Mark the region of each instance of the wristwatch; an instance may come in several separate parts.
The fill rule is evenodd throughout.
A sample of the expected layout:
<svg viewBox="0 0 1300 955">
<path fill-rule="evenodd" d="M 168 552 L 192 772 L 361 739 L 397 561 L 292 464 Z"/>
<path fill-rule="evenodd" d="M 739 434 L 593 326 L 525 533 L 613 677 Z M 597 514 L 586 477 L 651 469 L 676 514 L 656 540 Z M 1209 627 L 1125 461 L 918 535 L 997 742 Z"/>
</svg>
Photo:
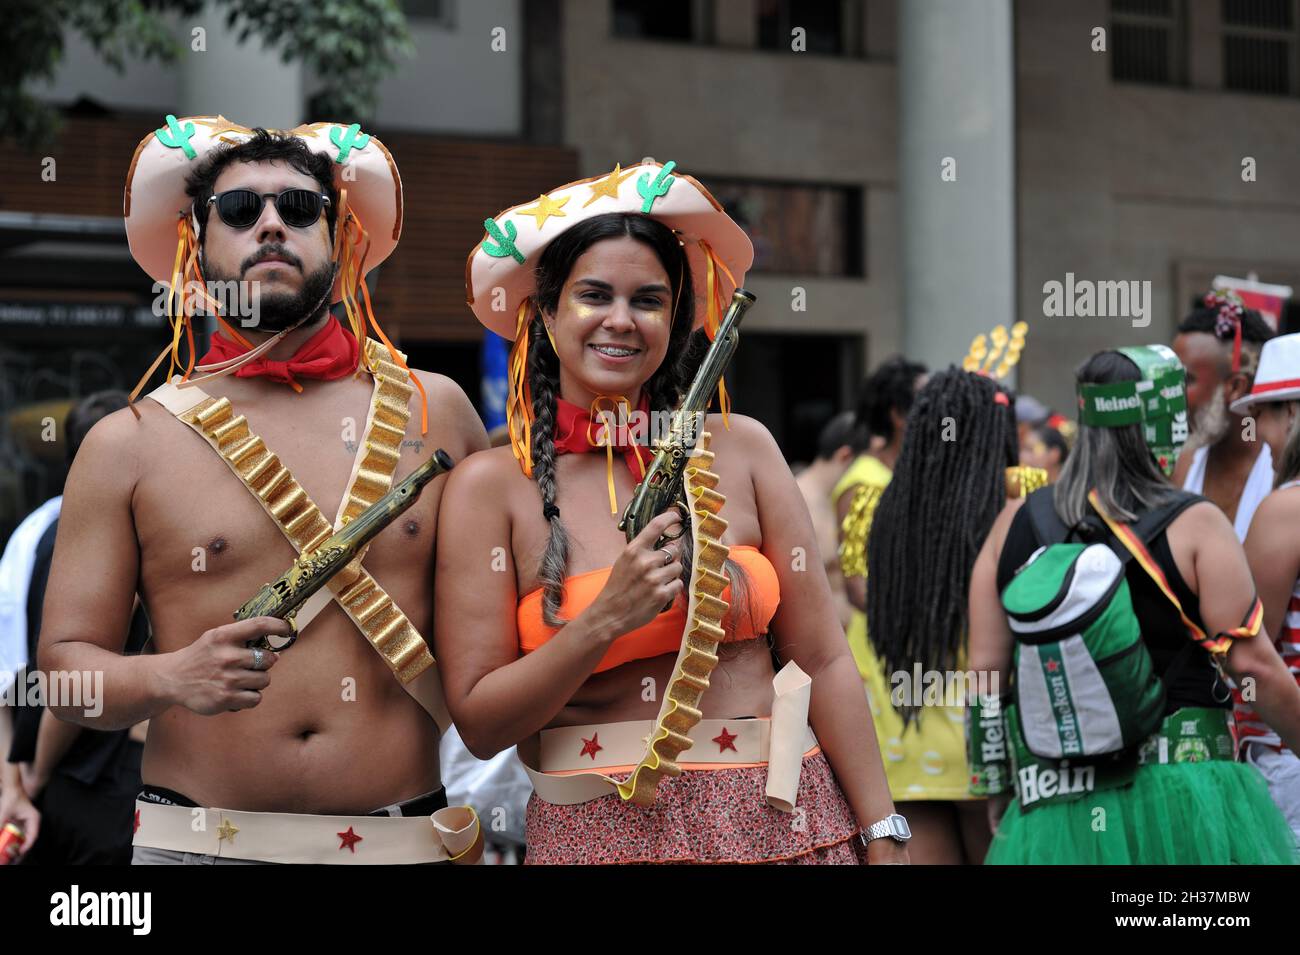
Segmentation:
<svg viewBox="0 0 1300 955">
<path fill-rule="evenodd" d="M 888 837 L 901 844 L 905 844 L 912 836 L 911 830 L 904 816 L 894 813 L 863 829 L 859 833 L 859 838 L 864 846 L 877 839 Z"/>
</svg>

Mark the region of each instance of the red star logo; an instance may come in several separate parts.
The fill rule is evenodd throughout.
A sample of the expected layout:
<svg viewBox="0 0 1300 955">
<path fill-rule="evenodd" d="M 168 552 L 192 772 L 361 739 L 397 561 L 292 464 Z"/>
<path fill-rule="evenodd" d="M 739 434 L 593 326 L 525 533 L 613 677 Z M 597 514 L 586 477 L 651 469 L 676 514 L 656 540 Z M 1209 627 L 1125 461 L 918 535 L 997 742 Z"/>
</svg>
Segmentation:
<svg viewBox="0 0 1300 955">
<path fill-rule="evenodd" d="M 596 753 L 604 748 L 598 742 L 598 733 L 593 733 L 593 737 L 589 740 L 585 738 L 582 738 L 584 744 L 579 756 L 590 755 L 594 762 Z"/>
<path fill-rule="evenodd" d="M 711 740 L 719 745 L 719 754 L 729 749 L 736 753 L 737 751 L 733 741 L 738 738 L 738 734 L 730 734 L 724 726 L 722 731 L 719 736 L 715 737 Z"/>
<path fill-rule="evenodd" d="M 140 819 L 140 810 L 136 809 L 134 814 L 133 833 L 138 832 L 141 824 Z"/>
<path fill-rule="evenodd" d="M 1054 673 L 1058 669 L 1059 665 L 1056 660 L 1049 660 L 1046 664 L 1046 669 L 1050 672 Z"/>
<path fill-rule="evenodd" d="M 355 854 L 355 844 L 363 841 L 362 837 L 355 834 L 351 825 L 347 831 L 336 833 L 341 840 L 340 851 L 345 848 Z"/>
</svg>

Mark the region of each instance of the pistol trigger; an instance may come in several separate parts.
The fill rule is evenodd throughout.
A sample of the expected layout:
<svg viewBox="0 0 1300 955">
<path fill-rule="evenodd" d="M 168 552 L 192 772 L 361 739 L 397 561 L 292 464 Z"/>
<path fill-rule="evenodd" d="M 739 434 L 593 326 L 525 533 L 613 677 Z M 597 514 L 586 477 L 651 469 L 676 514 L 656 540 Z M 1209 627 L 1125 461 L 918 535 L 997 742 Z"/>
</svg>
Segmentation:
<svg viewBox="0 0 1300 955">
<path fill-rule="evenodd" d="M 286 622 L 290 624 L 291 629 L 291 633 L 288 638 L 286 643 L 280 648 L 282 650 L 287 649 L 295 643 L 299 635 L 299 630 L 296 623 L 296 611 L 286 618 Z"/>
</svg>

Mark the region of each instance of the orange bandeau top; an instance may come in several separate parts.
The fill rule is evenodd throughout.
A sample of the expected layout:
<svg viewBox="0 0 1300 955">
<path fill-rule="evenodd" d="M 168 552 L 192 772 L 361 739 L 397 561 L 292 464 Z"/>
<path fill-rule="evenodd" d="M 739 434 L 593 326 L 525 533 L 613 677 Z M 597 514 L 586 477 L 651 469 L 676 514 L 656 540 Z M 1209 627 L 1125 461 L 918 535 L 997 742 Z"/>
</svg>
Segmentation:
<svg viewBox="0 0 1300 955">
<path fill-rule="evenodd" d="M 779 582 L 775 569 L 756 547 L 748 545 L 731 545 L 729 557 L 745 571 L 750 612 L 729 612 L 726 622 L 731 641 L 749 640 L 765 633 L 779 603 Z M 616 639 L 594 671 L 601 672 L 634 660 L 678 652 L 686 623 L 686 613 L 683 599 L 678 599 L 671 608 L 658 614 L 651 622 Z M 542 611 L 543 588 L 537 588 L 521 598 L 517 607 L 517 629 L 522 653 L 535 651 L 559 631 L 544 624 Z M 612 566 L 566 578 L 560 616 L 571 620 L 593 603 L 605 585 Z M 722 593 L 723 600 L 730 600 L 729 584 Z"/>
</svg>

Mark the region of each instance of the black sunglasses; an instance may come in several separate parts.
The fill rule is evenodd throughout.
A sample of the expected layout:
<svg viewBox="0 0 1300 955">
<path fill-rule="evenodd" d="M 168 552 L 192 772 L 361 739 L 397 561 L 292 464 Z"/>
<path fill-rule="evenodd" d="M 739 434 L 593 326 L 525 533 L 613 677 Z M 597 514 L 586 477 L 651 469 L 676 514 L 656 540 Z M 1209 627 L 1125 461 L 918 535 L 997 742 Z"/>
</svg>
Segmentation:
<svg viewBox="0 0 1300 955">
<path fill-rule="evenodd" d="M 286 225 L 297 228 L 306 228 L 315 224 L 331 201 L 327 195 L 301 188 L 291 188 L 278 193 L 259 193 L 251 189 L 239 188 L 216 194 L 209 198 L 208 203 L 214 205 L 221 220 L 230 227 L 236 229 L 245 229 L 254 225 L 261 216 L 266 199 L 274 199 L 277 214 Z"/>
</svg>

